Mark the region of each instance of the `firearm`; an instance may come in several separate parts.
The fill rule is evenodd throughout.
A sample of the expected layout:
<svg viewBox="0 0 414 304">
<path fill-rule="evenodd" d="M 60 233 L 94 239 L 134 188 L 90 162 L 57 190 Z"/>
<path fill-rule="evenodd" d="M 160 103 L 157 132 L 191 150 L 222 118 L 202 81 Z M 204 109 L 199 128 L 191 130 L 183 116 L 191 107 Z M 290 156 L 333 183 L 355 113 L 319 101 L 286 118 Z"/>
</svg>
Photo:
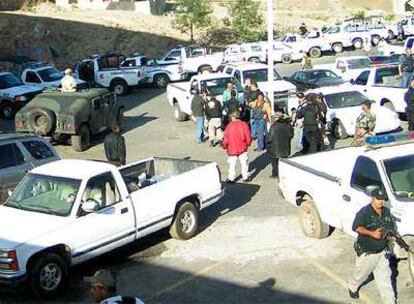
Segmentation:
<svg viewBox="0 0 414 304">
<path fill-rule="evenodd" d="M 390 225 L 385 222 L 385 221 L 378 217 L 376 217 L 377 223 L 382 231 L 383 235 L 383 238 L 394 238 L 396 243 L 402 248 L 408 252 L 412 251 L 409 246 L 395 229 L 394 227 L 390 227 Z"/>
</svg>

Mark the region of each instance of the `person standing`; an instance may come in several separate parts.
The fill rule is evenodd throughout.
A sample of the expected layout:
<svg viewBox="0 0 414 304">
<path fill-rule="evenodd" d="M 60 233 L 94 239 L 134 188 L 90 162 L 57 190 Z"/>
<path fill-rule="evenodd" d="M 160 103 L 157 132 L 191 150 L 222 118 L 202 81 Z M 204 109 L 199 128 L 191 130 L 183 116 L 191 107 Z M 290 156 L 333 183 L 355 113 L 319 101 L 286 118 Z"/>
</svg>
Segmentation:
<svg viewBox="0 0 414 304">
<path fill-rule="evenodd" d="M 392 304 L 396 303 L 396 296 L 393 289 L 391 278 L 392 274 L 389 263 L 387 249 L 389 246 L 389 240 L 383 235 L 377 218 L 386 223 L 391 227 L 395 228 L 395 224 L 389 209 L 383 205 L 386 198 L 386 196 L 382 189 L 376 188 L 371 195 L 371 203 L 363 208 L 357 213 L 353 223 L 352 230 L 359 234 L 357 240 L 354 246 L 356 253 L 356 262 L 348 286 L 350 297 L 354 299 L 359 299 L 359 290 L 361 286 L 373 272 L 376 284 L 384 304 Z"/>
<path fill-rule="evenodd" d="M 411 50 L 407 47 L 405 54 L 401 55 L 399 61 L 399 74 L 401 78 L 401 87 L 408 87 L 410 81 L 413 77 L 414 67 L 414 62 L 412 57 Z"/>
<path fill-rule="evenodd" d="M 73 72 L 71 68 L 69 68 L 64 71 L 65 76 L 61 79 L 61 92 L 69 93 L 76 92 L 77 88 L 77 84 L 76 80 L 73 76 Z"/>
<path fill-rule="evenodd" d="M 390 55 L 388 54 L 387 54 L 387 50 L 386 50 L 388 45 L 385 39 L 383 38 L 381 38 L 379 42 L 377 47 L 378 51 L 379 56 L 380 55 Z"/>
<path fill-rule="evenodd" d="M 223 137 L 222 126 L 222 107 L 220 101 L 217 100 L 215 96 L 212 96 L 210 100 L 207 103 L 205 109 L 205 114 L 208 121 L 209 146 L 213 147 L 222 141 Z"/>
<path fill-rule="evenodd" d="M 205 108 L 205 101 L 204 97 L 200 94 L 199 93 L 194 96 L 194 97 L 191 104 L 191 108 L 192 114 L 194 118 L 196 126 L 196 133 L 195 137 L 196 143 L 202 143 L 204 140 L 204 130 Z"/>
<path fill-rule="evenodd" d="M 250 106 L 252 110 L 252 116 L 255 125 L 257 138 L 257 146 L 255 151 L 263 151 L 265 148 L 265 140 L 266 128 L 268 121 L 270 124 L 271 113 L 271 109 L 270 105 L 266 101 L 262 92 L 257 94 L 257 100 L 252 102 L 251 101 Z"/>
<path fill-rule="evenodd" d="M 301 51 L 302 55 L 302 59 L 300 68 L 301 70 L 305 70 L 312 69 L 313 67 L 312 61 L 310 57 L 309 57 L 305 51 Z"/>
<path fill-rule="evenodd" d="M 297 119 L 303 119 L 303 130 L 304 148 L 302 151 L 304 154 L 309 153 L 313 153 L 318 151 L 318 145 L 320 142 L 321 137 L 320 126 L 319 128 L 321 114 L 320 109 L 316 102 L 314 98 L 306 97 L 307 101 L 304 106 L 299 109 L 298 110 L 296 115 Z"/>
<path fill-rule="evenodd" d="M 397 25 L 397 31 L 398 33 L 397 38 L 399 41 L 403 41 L 405 37 L 405 32 L 404 27 L 402 23 L 403 22 L 398 22 Z"/>
<path fill-rule="evenodd" d="M 269 133 L 267 139 L 267 151 L 271 159 L 272 171 L 270 178 L 276 179 L 279 178 L 279 158 L 287 158 L 291 153 L 291 141 L 294 135 L 294 131 L 292 126 L 290 117 L 280 112 L 276 112 L 275 115 L 273 124 L 270 128 Z"/>
<path fill-rule="evenodd" d="M 144 302 L 139 299 L 135 297 L 124 297 L 117 294 L 116 281 L 116 277 L 111 271 L 104 269 L 96 271 L 93 277 L 84 279 L 90 283 L 90 289 L 91 295 L 95 303 L 108 304 L 144 304 Z"/>
<path fill-rule="evenodd" d="M 299 32 L 301 36 L 304 36 L 308 31 L 307 27 L 305 23 L 304 24 L 303 22 L 299 28 Z"/>
<path fill-rule="evenodd" d="M 223 125 L 225 128 L 230 121 L 230 115 L 235 112 L 241 112 L 241 107 L 238 99 L 237 98 L 237 93 L 234 89 L 231 93 L 231 98 L 229 101 L 228 100 L 224 106 L 225 117 L 223 117 Z"/>
<path fill-rule="evenodd" d="M 362 107 L 362 113 L 358 117 L 356 121 L 356 129 L 353 142 L 350 144 L 353 146 L 360 146 L 364 144 L 366 137 L 374 135 L 374 131 L 376 123 L 376 116 L 372 113 L 371 108 L 371 101 L 367 100 L 362 103 L 361 109 Z"/>
<path fill-rule="evenodd" d="M 116 166 L 120 166 L 125 165 L 126 161 L 126 149 L 124 137 L 121 134 L 121 128 L 118 123 L 114 123 L 111 127 L 112 132 L 105 137 L 104 144 L 104 148 L 106 157 L 108 162 Z"/>
<path fill-rule="evenodd" d="M 262 92 L 259 89 L 256 81 L 252 80 L 250 85 L 250 89 L 249 98 L 247 105 L 249 106 L 250 110 L 250 124 L 251 132 L 253 139 L 256 139 L 257 137 L 257 128 L 255 124 L 255 120 L 253 118 L 253 110 L 250 105 L 255 102 L 257 101 L 258 94 Z"/>
<path fill-rule="evenodd" d="M 242 176 L 242 182 L 248 182 L 249 180 L 248 149 L 251 144 L 252 140 L 249 128 L 246 122 L 241 121 L 239 118 L 239 113 L 233 112 L 231 115 L 231 121 L 224 131 L 224 138 L 222 146 L 226 151 L 227 149 L 229 167 L 227 183 L 233 184 L 236 177 L 236 169 L 237 159 L 240 163 Z"/>
<path fill-rule="evenodd" d="M 234 89 L 235 90 L 234 84 L 232 82 L 228 82 L 227 85 L 227 87 L 223 93 L 222 100 L 224 106 L 231 98 L 231 93 Z"/>
<path fill-rule="evenodd" d="M 366 54 L 366 56 L 370 56 L 369 55 L 371 51 L 371 43 L 369 39 L 367 38 L 366 37 L 363 45 L 364 51 Z"/>
<path fill-rule="evenodd" d="M 410 86 L 408 90 L 405 95 L 405 101 L 407 105 L 405 109 L 408 122 L 408 130 L 410 131 L 414 131 L 414 79 L 412 79 L 410 83 Z"/>
<path fill-rule="evenodd" d="M 297 115 L 297 111 L 301 109 L 302 107 L 306 105 L 307 101 L 305 96 L 303 93 L 299 92 L 298 94 L 297 92 L 298 104 L 298 109 L 292 113 L 292 119 L 293 125 L 295 128 L 295 136 L 297 139 L 296 150 L 298 151 L 302 151 L 304 147 L 303 146 L 303 118 L 298 120 Z"/>
</svg>

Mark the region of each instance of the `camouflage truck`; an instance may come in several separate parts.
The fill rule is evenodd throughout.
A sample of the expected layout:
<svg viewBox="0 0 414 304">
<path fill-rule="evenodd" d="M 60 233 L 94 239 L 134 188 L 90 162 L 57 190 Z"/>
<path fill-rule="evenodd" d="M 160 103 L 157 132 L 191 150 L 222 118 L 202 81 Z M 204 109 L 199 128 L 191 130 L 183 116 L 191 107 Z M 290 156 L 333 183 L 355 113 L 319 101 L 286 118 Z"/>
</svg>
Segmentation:
<svg viewBox="0 0 414 304">
<path fill-rule="evenodd" d="M 28 132 L 52 138 L 55 142 L 70 142 L 75 151 L 85 151 L 90 145 L 91 136 L 95 135 L 109 129 L 114 122 L 121 122 L 123 114 L 123 107 L 117 102 L 115 94 L 103 88 L 97 88 L 71 93 L 65 93 L 58 91 L 45 92 L 37 96 L 17 113 L 15 119 L 15 127 L 17 132 Z"/>
</svg>

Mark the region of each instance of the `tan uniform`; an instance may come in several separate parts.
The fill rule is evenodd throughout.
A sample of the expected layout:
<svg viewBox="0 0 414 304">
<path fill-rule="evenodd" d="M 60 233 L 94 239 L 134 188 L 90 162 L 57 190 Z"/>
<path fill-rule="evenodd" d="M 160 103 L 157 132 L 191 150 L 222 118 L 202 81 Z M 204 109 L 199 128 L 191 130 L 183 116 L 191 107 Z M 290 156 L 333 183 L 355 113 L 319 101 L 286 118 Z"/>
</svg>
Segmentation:
<svg viewBox="0 0 414 304">
<path fill-rule="evenodd" d="M 62 78 L 61 83 L 62 87 L 61 91 L 64 92 L 76 92 L 77 83 L 74 77 L 70 75 L 66 75 Z"/>
</svg>

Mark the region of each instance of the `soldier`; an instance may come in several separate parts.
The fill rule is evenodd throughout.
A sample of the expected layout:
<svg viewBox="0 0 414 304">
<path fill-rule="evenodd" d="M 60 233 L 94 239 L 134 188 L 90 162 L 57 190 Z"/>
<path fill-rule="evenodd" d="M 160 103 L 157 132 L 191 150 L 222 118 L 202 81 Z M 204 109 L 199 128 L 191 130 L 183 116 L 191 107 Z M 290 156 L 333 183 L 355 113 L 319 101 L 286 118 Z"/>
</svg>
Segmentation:
<svg viewBox="0 0 414 304">
<path fill-rule="evenodd" d="M 408 130 L 410 131 L 414 131 L 414 79 L 412 79 L 408 90 L 405 95 L 405 101 L 407 105 L 405 111 L 406 109 L 406 115 L 408 122 Z"/>
<path fill-rule="evenodd" d="M 401 79 L 401 87 L 408 87 L 409 83 L 409 82 L 413 76 L 414 68 L 414 62 L 412 56 L 411 51 L 408 47 L 405 54 L 400 57 L 399 62 L 399 72 Z"/>
<path fill-rule="evenodd" d="M 61 87 L 62 87 L 61 91 L 64 92 L 76 92 L 77 83 L 75 79 L 72 74 L 74 74 L 73 73 L 72 69 L 69 68 L 64 71 L 65 75 L 61 80 Z"/>
<path fill-rule="evenodd" d="M 394 221 L 388 208 L 384 206 L 386 196 L 382 189 L 377 188 L 372 191 L 370 204 L 364 207 L 357 213 L 353 223 L 352 229 L 359 235 L 354 246 L 356 253 L 356 263 L 348 286 L 350 297 L 354 299 L 359 299 L 359 289 L 373 272 L 376 284 L 384 304 L 392 304 L 396 303 L 396 296 L 393 289 L 391 278 L 392 274 L 389 263 L 387 249 L 388 249 L 390 240 L 383 236 L 380 226 L 378 218 L 389 225 L 395 227 Z"/>
<path fill-rule="evenodd" d="M 371 101 L 367 100 L 362 103 L 362 113 L 358 117 L 356 121 L 356 132 L 355 130 L 354 140 L 351 145 L 354 146 L 360 146 L 364 144 L 365 138 L 372 135 L 375 128 L 376 120 L 376 116 L 371 111 Z"/>
<path fill-rule="evenodd" d="M 300 69 L 302 70 L 306 70 L 314 68 L 313 67 L 312 61 L 311 59 L 304 50 L 300 52 L 303 53 L 302 62 L 301 60 L 301 65 Z"/>
</svg>

